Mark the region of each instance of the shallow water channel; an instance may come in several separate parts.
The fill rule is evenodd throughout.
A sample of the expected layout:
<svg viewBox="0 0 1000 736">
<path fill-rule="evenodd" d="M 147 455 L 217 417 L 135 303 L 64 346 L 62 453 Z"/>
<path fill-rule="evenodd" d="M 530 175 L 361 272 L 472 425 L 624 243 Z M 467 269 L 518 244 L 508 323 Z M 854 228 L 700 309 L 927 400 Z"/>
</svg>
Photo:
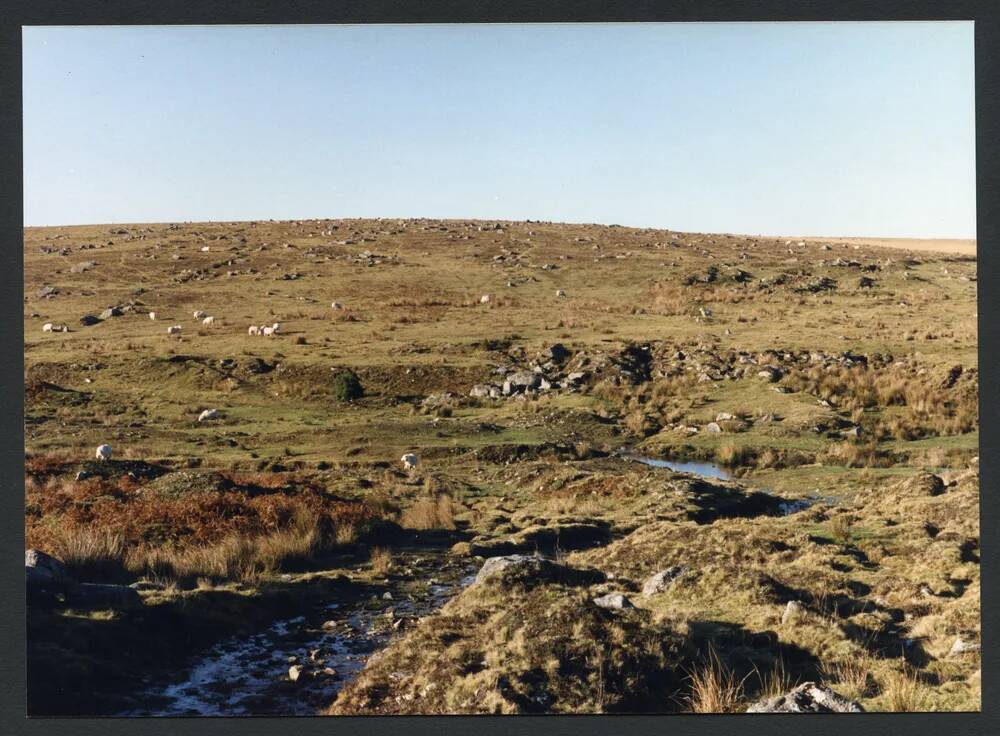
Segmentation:
<svg viewBox="0 0 1000 736">
<path fill-rule="evenodd" d="M 737 476 L 725 468 L 714 463 L 695 461 L 687 462 L 657 459 L 623 454 L 624 458 L 653 467 L 664 468 L 679 472 L 688 473 L 708 478 L 722 480 L 734 480 Z M 829 501 L 833 499 L 817 497 L 783 500 L 779 504 L 779 508 L 782 514 L 789 515 L 805 510 L 818 501 Z"/>
<path fill-rule="evenodd" d="M 277 621 L 258 633 L 225 639 L 202 654 L 187 669 L 167 682 L 148 683 L 135 697 L 141 705 L 119 715 L 154 716 L 314 715 L 331 704 L 341 688 L 361 671 L 371 654 L 388 644 L 397 621 L 409 623 L 436 610 L 472 581 L 477 565 L 466 560 L 459 560 L 440 550 L 394 551 L 394 566 L 408 570 L 407 576 L 394 577 L 374 595 L 349 602 L 321 604 L 294 617 Z M 293 682 L 288 675 L 292 664 L 302 665 L 310 674 Z"/>
</svg>

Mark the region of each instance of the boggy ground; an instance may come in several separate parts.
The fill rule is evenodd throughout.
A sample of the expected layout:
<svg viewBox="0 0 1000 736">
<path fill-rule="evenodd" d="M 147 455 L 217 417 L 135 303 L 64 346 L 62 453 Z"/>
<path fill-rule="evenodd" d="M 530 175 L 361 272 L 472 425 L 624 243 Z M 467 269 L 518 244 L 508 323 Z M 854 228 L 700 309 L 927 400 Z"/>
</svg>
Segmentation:
<svg viewBox="0 0 1000 736">
<path fill-rule="evenodd" d="M 135 585 L 142 600 L 137 610 L 85 609 L 60 599 L 33 603 L 29 615 L 29 707 L 35 713 L 106 713 L 138 708 L 139 682 L 171 681 L 212 644 L 321 604 L 367 600 L 410 575 L 397 549 L 449 549 L 457 561 L 537 551 L 575 568 L 596 570 L 601 580 L 503 579 L 472 584 L 439 611 L 397 629 L 359 676 L 332 687 L 330 712 L 734 711 L 802 680 L 822 681 L 871 710 L 975 709 L 979 708 L 978 415 L 975 257 L 834 241 L 781 240 L 583 225 L 412 220 L 320 221 L 28 228 L 25 237 L 26 543 L 56 555 L 78 580 Z M 635 462 L 634 456 L 708 461 L 728 468 L 735 481 L 706 480 Z M 609 611 L 592 600 L 608 592 L 623 592 L 635 607 Z M 662 593 L 640 593 L 648 576 L 679 567 Z M 247 327 L 280 322 L 274 337 L 248 336 Z M 91 462 L 96 445 L 114 447 L 111 463 Z M 416 470 L 399 466 L 405 451 L 419 456 Z M 196 309 L 216 317 L 212 326 L 192 318 Z"/>
</svg>

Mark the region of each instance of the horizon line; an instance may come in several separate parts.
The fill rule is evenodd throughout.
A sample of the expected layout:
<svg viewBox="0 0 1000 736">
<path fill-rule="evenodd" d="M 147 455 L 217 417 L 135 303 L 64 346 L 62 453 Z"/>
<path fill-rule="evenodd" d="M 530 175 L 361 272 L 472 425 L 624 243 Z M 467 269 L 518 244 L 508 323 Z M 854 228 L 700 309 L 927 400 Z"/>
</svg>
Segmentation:
<svg viewBox="0 0 1000 736">
<path fill-rule="evenodd" d="M 946 236 L 869 234 L 861 235 L 828 234 L 816 235 L 699 230 L 681 230 L 663 226 L 649 226 L 594 222 L 575 222 L 535 219 L 523 219 L 480 217 L 389 216 L 325 216 L 318 217 L 259 218 L 241 219 L 197 220 L 178 219 L 92 222 L 55 224 L 23 224 L 21 228 L 56 228 L 136 225 L 170 224 L 203 224 L 269 222 L 277 223 L 300 222 L 316 222 L 326 220 L 416 220 L 495 222 L 581 226 L 593 226 L 609 228 L 625 228 L 635 230 L 657 230 L 675 233 L 745 237 L 817 239 L 867 239 L 977 242 L 977 236 Z"/>
</svg>

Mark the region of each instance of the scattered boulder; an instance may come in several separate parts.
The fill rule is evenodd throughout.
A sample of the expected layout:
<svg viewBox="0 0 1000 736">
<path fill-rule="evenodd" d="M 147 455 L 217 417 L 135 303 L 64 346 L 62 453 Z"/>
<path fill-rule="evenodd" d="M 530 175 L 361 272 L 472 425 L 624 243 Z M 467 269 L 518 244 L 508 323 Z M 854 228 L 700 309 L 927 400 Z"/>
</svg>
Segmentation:
<svg viewBox="0 0 1000 736">
<path fill-rule="evenodd" d="M 782 374 L 779 368 L 772 367 L 766 367 L 758 372 L 757 375 L 761 378 L 773 383 L 779 381 Z"/>
<path fill-rule="evenodd" d="M 123 311 L 118 307 L 109 307 L 102 311 L 100 315 L 100 319 L 104 320 L 123 315 Z"/>
<path fill-rule="evenodd" d="M 955 641 L 949 652 L 948 657 L 957 656 L 969 652 L 977 652 L 981 650 L 981 644 L 977 642 L 966 640 L 960 637 L 955 639 Z"/>
<path fill-rule="evenodd" d="M 499 398 L 501 394 L 501 389 L 493 384 L 476 384 L 470 391 L 469 396 L 475 398 Z"/>
<path fill-rule="evenodd" d="M 629 599 L 622 593 L 610 593 L 603 596 L 593 599 L 594 604 L 602 608 L 616 610 L 620 610 L 635 607 Z"/>
<path fill-rule="evenodd" d="M 82 583 L 73 587 L 67 595 L 66 601 L 68 605 L 92 609 L 126 610 L 141 607 L 142 603 L 141 597 L 136 590 L 126 585 L 120 585 L 89 583 Z"/>
<path fill-rule="evenodd" d="M 747 709 L 746 713 L 859 713 L 865 711 L 859 703 L 847 699 L 828 688 L 813 682 L 806 682 L 783 695 L 759 701 Z"/>
<path fill-rule="evenodd" d="M 543 357 L 556 363 L 560 364 L 569 358 L 571 354 L 569 350 L 559 342 L 547 348 Z"/>
<path fill-rule="evenodd" d="M 787 603 L 781 617 L 781 623 L 786 624 L 793 621 L 803 609 L 799 602 L 792 600 Z"/>
<path fill-rule="evenodd" d="M 944 481 L 941 477 L 934 474 L 924 472 L 902 481 L 898 484 L 898 488 L 908 495 L 935 496 L 939 495 L 945 492 L 946 485 Z"/>
<path fill-rule="evenodd" d="M 213 409 L 205 409 L 200 413 L 197 421 L 200 422 L 208 420 L 213 420 L 219 418 L 220 414 L 219 410 Z"/>
<path fill-rule="evenodd" d="M 476 585 L 488 581 L 503 585 L 522 584 L 530 587 L 536 584 L 546 582 L 557 582 L 569 585 L 584 585 L 602 582 L 605 578 L 604 574 L 594 569 L 573 568 L 538 556 L 521 554 L 516 554 L 489 558 L 484 563 L 475 580 Z"/>
<path fill-rule="evenodd" d="M 25 566 L 26 582 L 29 587 L 39 586 L 68 584 L 72 582 L 72 577 L 63 563 L 59 560 L 39 550 L 32 548 L 25 550 Z"/>
<path fill-rule="evenodd" d="M 645 581 L 642 588 L 642 594 L 648 597 L 665 591 L 681 574 L 685 569 L 681 566 L 672 566 L 655 574 Z"/>
<path fill-rule="evenodd" d="M 101 319 L 99 317 L 92 315 L 88 314 L 81 317 L 79 321 L 82 326 L 92 326 L 100 323 Z"/>
</svg>

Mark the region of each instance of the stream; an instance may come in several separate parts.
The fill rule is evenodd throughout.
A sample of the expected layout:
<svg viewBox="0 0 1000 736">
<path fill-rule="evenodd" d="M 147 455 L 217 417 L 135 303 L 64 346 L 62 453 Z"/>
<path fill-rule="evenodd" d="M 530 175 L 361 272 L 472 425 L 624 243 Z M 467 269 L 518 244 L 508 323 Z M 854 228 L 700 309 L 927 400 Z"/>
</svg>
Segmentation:
<svg viewBox="0 0 1000 736">
<path fill-rule="evenodd" d="M 202 654 L 184 673 L 168 682 L 150 683 L 135 695 L 141 706 L 117 715 L 126 716 L 191 716 L 314 715 L 333 703 L 339 690 L 362 670 L 370 655 L 386 645 L 398 627 L 435 611 L 472 581 L 479 566 L 466 560 L 458 560 L 441 550 L 394 551 L 394 567 L 409 571 L 404 579 L 394 575 L 379 594 L 346 603 L 330 603 L 313 608 L 296 617 L 279 620 L 256 634 L 225 639 Z M 303 666 L 304 674 L 292 682 L 289 669 L 294 665 Z"/>
<path fill-rule="evenodd" d="M 472 581 L 480 566 L 473 561 L 459 559 L 437 549 L 394 550 L 394 569 L 407 571 L 404 576 L 394 575 L 370 597 L 316 606 L 295 617 L 278 620 L 258 633 L 227 638 L 200 655 L 183 673 L 167 682 L 146 683 L 135 695 L 140 706 L 118 714 L 122 716 L 186 716 L 315 715 L 333 703 L 339 691 L 361 671 L 372 654 L 385 646 L 400 627 L 437 610 Z M 709 462 L 677 462 L 622 454 L 623 459 L 715 479 L 732 480 L 735 476 L 723 467 Z M 785 516 L 807 508 L 819 498 L 783 501 L 780 509 Z M 294 682 L 289 671 L 295 665 L 304 671 Z"/>
<path fill-rule="evenodd" d="M 704 461 L 675 461 L 650 458 L 624 453 L 620 457 L 653 467 L 670 469 L 674 471 L 692 474 L 707 478 L 721 480 L 735 480 L 737 476 L 725 468 L 715 463 Z M 817 502 L 836 503 L 836 498 L 815 495 L 805 498 L 785 500 L 780 501 L 779 506 L 782 515 L 790 515 L 807 509 Z"/>
</svg>

